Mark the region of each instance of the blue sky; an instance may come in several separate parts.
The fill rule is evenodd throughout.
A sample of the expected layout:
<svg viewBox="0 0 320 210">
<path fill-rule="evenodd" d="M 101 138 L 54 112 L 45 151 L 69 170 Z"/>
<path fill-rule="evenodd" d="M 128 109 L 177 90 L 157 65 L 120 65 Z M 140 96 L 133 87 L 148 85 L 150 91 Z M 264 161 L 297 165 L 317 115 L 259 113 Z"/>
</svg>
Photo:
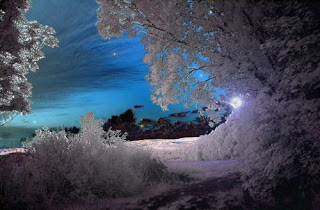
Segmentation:
<svg viewBox="0 0 320 210">
<path fill-rule="evenodd" d="M 26 116 L 19 116 L 6 126 L 41 127 L 45 125 L 52 127 L 64 125 L 68 126 L 79 125 L 79 117 L 89 111 L 93 111 L 97 118 L 107 119 L 112 115 L 117 115 L 136 104 L 143 104 L 144 108 L 135 110 L 137 117 L 157 118 L 161 116 L 167 116 L 171 113 L 185 110 L 182 105 L 173 106 L 169 107 L 170 112 L 162 112 L 158 106 L 153 104 L 150 100 L 151 89 L 145 80 L 145 76 L 148 72 L 148 66 L 143 63 L 142 59 L 145 52 L 139 38 L 130 39 L 125 38 L 105 40 L 99 35 L 95 25 L 97 21 L 96 14 L 98 7 L 95 1 L 81 0 L 32 0 L 32 6 L 27 14 L 28 20 L 37 20 L 42 24 L 51 26 L 57 31 L 56 36 L 59 40 L 59 48 L 44 48 L 45 58 L 39 62 L 40 69 L 35 73 L 31 73 L 27 76 L 33 87 L 32 108 L 33 112 Z"/>
</svg>

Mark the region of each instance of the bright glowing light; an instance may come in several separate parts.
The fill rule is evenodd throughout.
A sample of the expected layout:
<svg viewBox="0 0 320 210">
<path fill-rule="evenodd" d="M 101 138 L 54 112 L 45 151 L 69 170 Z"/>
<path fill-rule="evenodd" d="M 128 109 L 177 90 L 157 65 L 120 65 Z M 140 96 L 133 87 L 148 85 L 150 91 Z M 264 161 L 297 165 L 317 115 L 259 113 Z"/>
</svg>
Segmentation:
<svg viewBox="0 0 320 210">
<path fill-rule="evenodd" d="M 236 97 L 231 100 L 230 105 L 234 107 L 235 109 L 239 108 L 242 104 L 242 100 L 238 97 Z"/>
<path fill-rule="evenodd" d="M 117 52 L 116 54 L 114 51 L 113 56 L 117 56 Z"/>
</svg>

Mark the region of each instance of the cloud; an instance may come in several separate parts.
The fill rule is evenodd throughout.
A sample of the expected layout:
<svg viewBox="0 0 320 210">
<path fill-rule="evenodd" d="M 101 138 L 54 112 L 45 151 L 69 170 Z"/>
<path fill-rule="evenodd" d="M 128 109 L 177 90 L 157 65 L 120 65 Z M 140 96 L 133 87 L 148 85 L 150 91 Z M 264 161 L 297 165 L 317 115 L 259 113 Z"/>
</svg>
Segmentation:
<svg viewBox="0 0 320 210">
<path fill-rule="evenodd" d="M 64 125 L 68 126 L 79 125 L 80 116 L 89 111 L 94 111 L 96 117 L 105 119 L 121 113 L 136 104 L 146 105 L 144 109 L 136 112 L 138 118 L 155 118 L 168 115 L 150 101 L 151 90 L 145 80 L 145 76 L 148 71 L 148 66 L 143 63 L 142 59 L 145 52 L 138 38 L 131 39 L 127 38 L 103 40 L 96 29 L 96 13 L 98 6 L 95 1 L 83 0 L 33 0 L 31 9 L 26 16 L 31 20 L 36 20 L 43 24 L 51 26 L 56 30 L 59 41 L 59 48 L 44 48 L 46 58 L 39 61 L 40 69 L 35 73 L 29 73 L 28 78 L 33 85 L 32 108 L 32 113 L 25 116 L 18 116 L 8 125 L 28 127 L 57 126 Z M 170 108 L 171 112 L 180 112 L 184 110 L 182 105 Z"/>
<path fill-rule="evenodd" d="M 93 90 L 108 90 L 125 88 L 130 84 L 134 85 L 135 82 L 144 82 L 144 76 L 147 71 L 147 66 L 142 63 L 142 57 L 144 53 L 143 46 L 139 43 L 139 39 L 117 39 L 105 40 L 100 37 L 95 25 L 96 21 L 96 12 L 98 5 L 93 1 L 84 1 L 40 0 L 34 0 L 31 9 L 27 15 L 29 19 L 37 19 L 40 23 L 49 25 L 55 28 L 59 42 L 59 48 L 49 49 L 44 49 L 46 58 L 41 60 L 39 63 L 40 68 L 38 72 L 29 74 L 28 77 L 33 86 L 33 96 L 32 100 L 36 103 L 41 102 L 48 102 L 63 99 L 72 95 Z M 112 54 L 116 52 L 116 57 Z"/>
</svg>

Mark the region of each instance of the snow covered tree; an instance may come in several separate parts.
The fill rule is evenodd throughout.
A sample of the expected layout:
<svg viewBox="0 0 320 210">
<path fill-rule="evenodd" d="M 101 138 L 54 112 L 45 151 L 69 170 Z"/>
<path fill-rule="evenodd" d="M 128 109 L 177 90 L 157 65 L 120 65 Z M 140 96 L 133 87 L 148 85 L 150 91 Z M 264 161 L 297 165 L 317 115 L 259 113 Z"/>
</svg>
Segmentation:
<svg viewBox="0 0 320 210">
<path fill-rule="evenodd" d="M 240 157 L 250 160 L 243 171 L 244 187 L 250 191 L 253 196 L 261 201 L 270 202 L 264 197 L 269 193 L 273 193 L 286 183 L 297 184 L 300 192 L 310 192 L 319 186 L 319 169 L 320 125 L 320 31 L 319 3 L 315 1 L 301 1 L 207 0 L 166 1 L 132 0 L 97 0 L 101 7 L 98 12 L 98 29 L 103 38 L 119 37 L 125 29 L 131 37 L 143 33 L 142 41 L 147 52 L 143 61 L 150 65 L 150 73 L 146 78 L 154 88 L 152 100 L 166 110 L 167 105 L 185 101 L 189 104 L 196 101 L 206 104 L 212 110 L 217 108 L 216 92 L 219 87 L 228 90 L 223 102 L 228 103 L 232 96 L 238 96 L 244 100 L 244 106 L 233 112 L 227 121 L 207 136 L 202 137 L 193 148 L 200 159 Z M 199 75 L 205 75 L 202 79 Z"/>
<path fill-rule="evenodd" d="M 228 89 L 228 95 L 239 95 L 255 97 L 262 89 L 269 94 L 282 94 L 279 87 L 283 82 L 278 76 L 285 78 L 289 75 L 283 75 L 284 61 L 288 64 L 295 51 L 300 49 L 301 45 L 317 47 L 318 34 L 315 14 L 310 9 L 311 3 L 290 2 L 286 1 L 279 3 L 267 1 L 226 1 L 222 0 L 214 1 L 173 1 L 123 0 L 111 1 L 97 0 L 101 6 L 98 13 L 98 28 L 100 33 L 104 38 L 119 37 L 124 30 L 128 31 L 130 36 L 135 36 L 140 32 L 145 34 L 142 39 L 147 52 L 144 59 L 145 63 L 150 64 L 150 74 L 147 78 L 149 83 L 155 88 L 151 99 L 165 110 L 169 104 L 174 104 L 184 99 L 195 99 L 203 103 L 214 106 L 216 101 L 215 92 L 216 87 L 222 87 Z M 301 40 L 297 40 L 305 23 L 309 26 L 305 29 L 313 32 L 306 37 L 308 44 Z M 318 54 L 311 49 L 317 56 L 309 53 L 305 59 L 306 63 L 310 57 L 313 63 L 317 63 Z M 209 75 L 203 80 L 199 79 L 195 73 L 200 70 Z M 297 14 L 290 16 L 289 11 L 297 10 Z M 305 16 L 301 16 L 303 12 L 307 12 Z M 291 26 L 297 23 L 297 28 Z M 292 35 L 286 37 L 287 33 Z M 298 63 L 306 68 L 304 64 Z M 286 44 L 290 45 L 290 50 Z"/>
<path fill-rule="evenodd" d="M 39 68 L 37 62 L 45 56 L 41 50 L 44 46 L 56 47 L 59 41 L 52 35 L 56 32 L 50 27 L 42 25 L 36 21 L 28 21 L 24 15 L 24 14 L 29 8 L 30 4 L 30 0 L 2 0 L 0 3 L 0 83 L 0 113 L 2 120 L 0 123 L 5 123 L 12 118 L 16 113 L 21 113 L 25 114 L 31 112 L 31 102 L 29 98 L 31 95 L 31 85 L 27 80 L 26 75 L 31 71 L 35 71 Z"/>
<path fill-rule="evenodd" d="M 102 124 L 103 126 L 103 122 L 101 119 L 97 120 L 94 119 L 94 115 L 93 112 L 89 112 L 85 114 L 87 115 L 81 117 L 81 126 L 80 133 L 75 137 L 84 141 L 91 142 L 93 143 L 96 142 L 102 143 L 108 146 L 114 146 L 120 144 L 124 142 L 127 136 L 127 133 L 122 134 L 120 130 L 114 130 L 116 131 L 111 130 L 111 127 L 106 133 L 103 129 Z"/>
<path fill-rule="evenodd" d="M 121 31 L 127 30 L 132 37 L 143 31 L 147 33 L 142 39 L 147 51 L 144 60 L 150 67 L 150 74 L 147 78 L 149 82 L 155 88 L 151 99 L 165 110 L 169 104 L 174 104 L 185 99 L 189 104 L 195 101 L 188 99 L 195 99 L 202 103 L 207 104 L 215 110 L 216 103 L 215 91 L 217 87 L 229 88 L 229 94 L 256 93 L 257 89 L 266 85 L 261 83 L 264 77 L 260 75 L 263 71 L 262 67 L 267 68 L 270 64 L 259 48 L 259 40 L 253 36 L 254 28 L 247 22 L 242 12 L 249 3 L 244 1 L 166 1 L 104 1 L 97 1 L 101 5 L 98 16 L 98 29 L 103 37 L 108 38 L 121 36 Z"/>
</svg>

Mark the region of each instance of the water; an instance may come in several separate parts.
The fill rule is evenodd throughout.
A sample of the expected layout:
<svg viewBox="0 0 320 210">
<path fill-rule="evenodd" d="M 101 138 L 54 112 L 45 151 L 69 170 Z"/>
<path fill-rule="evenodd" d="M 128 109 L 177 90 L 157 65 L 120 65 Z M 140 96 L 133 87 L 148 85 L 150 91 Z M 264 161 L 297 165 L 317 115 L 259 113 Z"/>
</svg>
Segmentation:
<svg viewBox="0 0 320 210">
<path fill-rule="evenodd" d="M 23 146 L 21 141 L 19 140 L 24 137 L 29 137 L 30 140 L 34 131 L 34 128 L 19 127 L 15 127 L 3 126 L 4 127 L 0 127 L 0 148 L 10 148 L 21 147 Z"/>
</svg>

